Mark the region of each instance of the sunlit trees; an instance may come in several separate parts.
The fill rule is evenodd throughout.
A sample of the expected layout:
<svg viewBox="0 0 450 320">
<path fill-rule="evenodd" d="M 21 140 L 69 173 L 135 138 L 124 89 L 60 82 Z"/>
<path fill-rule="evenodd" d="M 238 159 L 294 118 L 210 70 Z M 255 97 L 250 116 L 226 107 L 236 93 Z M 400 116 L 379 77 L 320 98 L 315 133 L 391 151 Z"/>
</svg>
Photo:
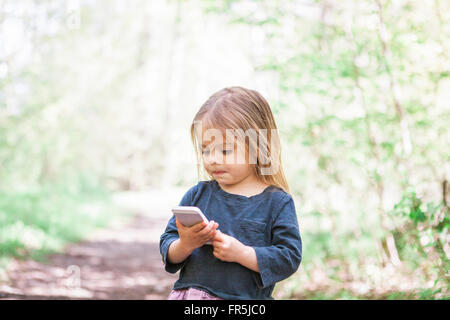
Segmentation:
<svg viewBox="0 0 450 320">
<path fill-rule="evenodd" d="M 448 189 L 444 188 L 450 178 L 449 126 L 450 122 L 449 94 L 450 76 L 449 43 L 443 40 L 450 37 L 449 3 L 444 1 L 277 1 L 273 2 L 249 1 L 202 1 L 206 11 L 228 16 L 230 23 L 242 23 L 258 29 L 264 39 L 262 43 L 266 52 L 262 61 L 255 61 L 257 70 L 279 73 L 280 101 L 272 101 L 284 137 L 288 176 L 294 192 L 300 199 L 300 218 L 305 236 L 305 270 L 312 279 L 316 268 L 324 269 L 328 277 L 345 282 L 346 277 L 373 285 L 371 289 L 374 293 L 381 282 L 369 282 L 364 269 L 376 256 L 379 274 L 393 266 L 395 270 L 415 270 L 414 278 L 425 275 L 428 280 L 411 286 L 435 287 L 434 293 L 448 290 L 445 273 L 449 266 L 448 203 Z M 391 277 L 385 272 L 385 280 Z"/>
<path fill-rule="evenodd" d="M 75 9 L 60 1 L 24 1 L 0 0 L 0 190 L 26 190 L 62 181 L 76 189 L 80 176 L 88 176 L 113 190 L 140 190 L 150 187 L 193 184 L 196 178 L 195 161 L 188 130 L 194 114 L 209 95 L 226 86 L 241 85 L 260 91 L 268 100 L 275 114 L 283 146 L 283 161 L 292 192 L 298 202 L 299 218 L 305 242 L 305 254 L 301 271 L 285 286 L 280 286 L 280 296 L 300 296 L 319 279 L 326 285 L 350 290 L 354 294 L 377 296 L 389 290 L 418 291 L 432 296 L 448 294 L 449 243 L 450 119 L 450 11 L 449 1 L 368 1 L 261 1 L 251 0 L 129 1 L 74 1 Z"/>
</svg>

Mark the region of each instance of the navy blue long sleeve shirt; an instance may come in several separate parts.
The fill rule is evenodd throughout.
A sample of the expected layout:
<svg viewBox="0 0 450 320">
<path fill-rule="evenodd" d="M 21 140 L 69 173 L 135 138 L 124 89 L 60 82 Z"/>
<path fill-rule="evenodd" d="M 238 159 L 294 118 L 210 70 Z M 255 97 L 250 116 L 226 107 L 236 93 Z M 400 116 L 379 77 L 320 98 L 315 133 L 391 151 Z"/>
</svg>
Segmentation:
<svg viewBox="0 0 450 320">
<path fill-rule="evenodd" d="M 179 264 L 171 264 L 167 258 L 169 245 L 179 237 L 174 215 L 170 219 L 164 233 L 160 236 L 160 250 L 166 272 L 175 273 L 181 269 L 179 278 L 175 283 L 173 289 L 180 289 L 193 287 L 225 299 L 273 299 L 272 294 L 275 284 L 293 274 L 299 267 L 302 256 L 302 245 L 294 202 L 291 195 L 279 188 L 272 185 L 267 187 L 262 193 L 248 197 L 227 192 L 222 189 L 215 179 L 210 181 L 201 181 L 186 192 L 179 204 L 181 206 L 197 206 L 208 219 L 218 222 L 220 231 L 237 239 L 245 245 L 253 247 L 256 253 L 257 261 L 260 272 L 256 272 L 234 262 L 225 262 L 218 259 L 213 255 L 213 246 L 205 245 L 194 250 L 188 258 Z"/>
</svg>

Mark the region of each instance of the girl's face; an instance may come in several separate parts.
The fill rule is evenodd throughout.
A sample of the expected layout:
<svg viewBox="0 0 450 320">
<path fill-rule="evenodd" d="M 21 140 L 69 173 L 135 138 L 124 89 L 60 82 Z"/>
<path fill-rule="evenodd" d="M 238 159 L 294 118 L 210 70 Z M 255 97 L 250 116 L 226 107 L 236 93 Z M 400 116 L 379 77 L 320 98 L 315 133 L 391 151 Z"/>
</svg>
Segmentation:
<svg viewBox="0 0 450 320">
<path fill-rule="evenodd" d="M 249 163 L 248 151 L 245 146 L 245 144 L 230 139 L 231 143 L 224 140 L 216 142 L 214 140 L 210 141 L 202 140 L 202 156 L 205 169 L 211 176 L 221 184 L 226 185 L 232 185 L 240 182 L 241 181 L 254 174 L 254 164 Z"/>
</svg>

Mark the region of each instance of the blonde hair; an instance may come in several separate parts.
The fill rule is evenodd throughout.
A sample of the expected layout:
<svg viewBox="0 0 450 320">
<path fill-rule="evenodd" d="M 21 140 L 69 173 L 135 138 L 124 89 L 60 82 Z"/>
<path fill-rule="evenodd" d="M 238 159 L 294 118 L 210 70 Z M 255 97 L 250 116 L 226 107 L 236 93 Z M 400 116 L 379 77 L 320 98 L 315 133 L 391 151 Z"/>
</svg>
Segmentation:
<svg viewBox="0 0 450 320">
<path fill-rule="evenodd" d="M 280 140 L 277 133 L 277 127 L 270 106 L 261 94 L 256 91 L 237 86 L 225 88 L 213 94 L 201 107 L 195 116 L 191 126 L 191 137 L 197 159 L 197 168 L 199 181 L 204 179 L 202 177 L 205 173 L 210 181 L 214 178 L 205 172 L 202 157 L 202 147 L 195 132 L 196 123 L 200 122 L 206 125 L 206 127 L 224 130 L 231 129 L 236 129 L 240 132 L 252 129 L 259 132 L 263 129 L 267 130 L 267 139 L 260 135 L 259 146 L 250 135 L 248 144 L 245 137 L 238 133 L 238 138 L 245 142 L 246 147 L 251 150 L 258 150 L 256 163 L 254 167 L 257 178 L 261 181 L 267 184 L 277 186 L 289 194 L 289 187 L 282 167 L 281 154 L 281 147 Z M 267 166 L 275 166 L 278 170 L 272 174 L 261 174 L 261 171 Z M 259 151 L 259 147 L 264 147 L 265 152 L 262 156 Z"/>
</svg>

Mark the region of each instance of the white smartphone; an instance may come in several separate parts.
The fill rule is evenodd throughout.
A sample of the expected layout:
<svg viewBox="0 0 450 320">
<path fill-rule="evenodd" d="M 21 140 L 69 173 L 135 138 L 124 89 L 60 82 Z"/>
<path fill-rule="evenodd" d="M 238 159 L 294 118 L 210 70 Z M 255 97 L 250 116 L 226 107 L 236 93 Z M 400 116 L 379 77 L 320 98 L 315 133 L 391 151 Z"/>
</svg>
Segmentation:
<svg viewBox="0 0 450 320">
<path fill-rule="evenodd" d="M 207 224 L 209 222 L 202 212 L 198 207 L 192 206 L 178 206 L 171 209 L 173 213 L 176 217 L 184 226 L 189 227 L 193 226 L 194 225 L 203 221 Z M 207 244 L 211 244 L 211 242 L 207 242 Z"/>
<path fill-rule="evenodd" d="M 207 223 L 209 222 L 208 220 L 201 211 L 198 207 L 190 206 L 178 206 L 171 209 L 173 213 L 184 226 L 189 227 L 193 226 L 194 225 L 203 221 Z"/>
</svg>

